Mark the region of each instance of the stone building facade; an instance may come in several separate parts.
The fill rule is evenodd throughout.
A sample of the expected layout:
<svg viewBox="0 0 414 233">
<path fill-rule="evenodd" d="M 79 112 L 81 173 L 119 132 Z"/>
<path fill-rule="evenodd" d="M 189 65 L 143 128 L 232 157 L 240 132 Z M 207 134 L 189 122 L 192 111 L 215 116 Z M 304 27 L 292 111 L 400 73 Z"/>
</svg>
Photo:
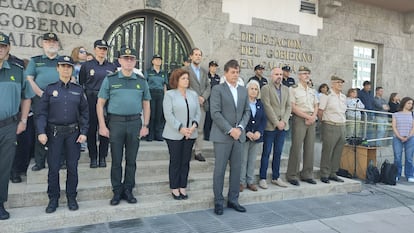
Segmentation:
<svg viewBox="0 0 414 233">
<path fill-rule="evenodd" d="M 27 58 L 41 53 L 41 34 L 51 31 L 57 33 L 61 43 L 61 54 L 70 54 L 72 48 L 82 45 L 91 51 L 94 40 L 104 38 L 115 44 L 111 56 L 116 56 L 116 51 L 124 41 L 140 51 L 140 61 L 137 68 L 147 68 L 153 53 L 162 53 L 167 68 L 171 62 L 180 62 L 192 46 L 202 48 L 204 59 L 203 64 L 206 68 L 210 60 L 217 60 L 221 68 L 228 59 L 238 59 L 241 65 L 241 76 L 246 79 L 253 75 L 253 67 L 258 64 L 265 65 L 267 77 L 272 67 L 288 64 L 293 68 L 293 78 L 297 68 L 301 65 L 308 66 L 312 71 L 312 78 L 316 86 L 327 81 L 332 74 L 337 74 L 347 80 L 345 88 L 360 87 L 363 80 L 372 80 L 376 86 L 383 86 L 387 95 L 392 92 L 399 92 L 403 96 L 411 95 L 412 79 L 412 70 L 414 66 L 414 45 L 413 32 L 414 18 L 410 12 L 399 11 L 352 0 L 187 0 L 108 0 L 98 1 L 76 0 L 49 1 L 39 0 L 0 0 L 0 31 L 10 35 L 12 42 L 12 53 L 22 58 Z M 147 25 L 158 25 L 170 39 L 177 33 L 179 37 L 169 41 Z M 135 22 L 134 28 L 120 36 L 117 32 L 123 32 L 130 22 Z M 315 10 L 300 7 L 314 4 Z M 165 39 L 163 47 L 157 47 L 159 42 Z M 171 53 L 181 51 L 179 56 Z M 177 47 L 167 51 L 166 47 Z"/>
</svg>

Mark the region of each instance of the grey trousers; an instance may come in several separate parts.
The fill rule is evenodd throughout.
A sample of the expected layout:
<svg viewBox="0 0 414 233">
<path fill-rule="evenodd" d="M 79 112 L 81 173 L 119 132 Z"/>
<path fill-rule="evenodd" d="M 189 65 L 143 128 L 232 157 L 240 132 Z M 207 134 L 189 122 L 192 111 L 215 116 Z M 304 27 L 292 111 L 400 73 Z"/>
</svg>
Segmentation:
<svg viewBox="0 0 414 233">
<path fill-rule="evenodd" d="M 256 160 L 259 149 L 262 144 L 263 143 L 259 143 L 252 141 L 248 140 L 244 143 L 243 144 L 243 148 L 241 162 L 241 167 L 240 184 L 253 184 L 254 182 L 254 173 L 256 165 Z"/>
<path fill-rule="evenodd" d="M 225 173 L 227 164 L 228 160 L 230 167 L 229 186 L 228 197 L 228 201 L 234 203 L 238 203 L 239 191 L 239 187 L 241 164 L 241 156 L 242 144 L 238 141 L 234 141 L 231 143 L 222 143 L 214 142 L 215 164 L 213 178 L 213 184 L 214 200 L 215 204 L 222 205 L 224 204 L 223 190 Z"/>
</svg>

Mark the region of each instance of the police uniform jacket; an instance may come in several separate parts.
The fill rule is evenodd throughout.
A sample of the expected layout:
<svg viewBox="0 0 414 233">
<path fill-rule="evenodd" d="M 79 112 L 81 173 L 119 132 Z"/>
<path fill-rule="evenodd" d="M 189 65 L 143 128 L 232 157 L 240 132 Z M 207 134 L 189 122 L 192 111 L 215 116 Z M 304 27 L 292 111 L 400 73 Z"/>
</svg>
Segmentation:
<svg viewBox="0 0 414 233">
<path fill-rule="evenodd" d="M 87 136 L 89 116 L 88 104 L 82 88 L 79 84 L 69 82 L 66 84 L 60 80 L 47 86 L 41 98 L 38 108 L 38 114 L 36 121 L 37 130 L 38 134 L 42 134 L 46 133 L 46 128 L 48 124 L 63 126 L 67 126 L 73 124 L 79 124 L 80 134 Z"/>
<path fill-rule="evenodd" d="M 263 77 L 260 79 L 259 77 L 255 76 L 252 77 L 247 81 L 254 80 L 258 82 L 259 82 L 260 88 L 264 87 L 263 86 L 268 84 L 268 82 L 267 78 Z"/>
<path fill-rule="evenodd" d="M 44 90 L 49 84 L 57 82 L 59 79 L 59 74 L 56 69 L 59 56 L 58 54 L 55 58 L 51 59 L 45 55 L 38 55 L 40 56 L 35 56 L 31 58 L 26 69 L 26 74 L 34 77 L 34 80 L 40 89 Z"/>
<path fill-rule="evenodd" d="M 1 68 L 0 66 L 0 99 L 2 100 L 0 103 L 0 121 L 16 115 L 19 111 L 20 102 L 22 98 L 27 99 L 32 98 L 34 95 L 31 89 L 29 84 L 25 81 L 23 74 L 23 67 L 16 63 L 9 62 L 4 60 Z"/>
<path fill-rule="evenodd" d="M 83 86 L 85 90 L 94 91 L 99 91 L 100 88 L 105 77 L 110 74 L 114 73 L 117 69 L 116 65 L 106 60 L 101 64 L 95 59 L 93 59 L 82 64 L 82 65 L 79 72 L 79 83 Z"/>
<path fill-rule="evenodd" d="M 165 71 L 161 70 L 158 72 L 152 67 L 146 71 L 144 75 L 147 80 L 149 88 L 149 89 L 154 90 L 164 90 L 164 85 L 165 87 L 168 83 L 168 79 L 167 74 Z"/>
<path fill-rule="evenodd" d="M 147 101 L 151 100 L 151 96 L 149 90 L 148 84 L 144 77 L 138 75 L 134 73 L 129 77 L 124 76 L 121 71 L 119 71 L 106 77 L 103 82 L 100 90 L 97 97 L 108 100 L 108 113 L 112 114 L 125 116 L 141 114 L 142 110 L 142 101 L 147 100 Z"/>
</svg>

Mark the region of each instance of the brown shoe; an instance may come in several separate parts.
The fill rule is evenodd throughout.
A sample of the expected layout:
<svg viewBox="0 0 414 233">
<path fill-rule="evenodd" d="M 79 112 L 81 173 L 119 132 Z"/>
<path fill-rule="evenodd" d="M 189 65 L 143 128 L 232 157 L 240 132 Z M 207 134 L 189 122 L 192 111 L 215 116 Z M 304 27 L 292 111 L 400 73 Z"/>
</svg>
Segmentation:
<svg viewBox="0 0 414 233">
<path fill-rule="evenodd" d="M 242 184 L 240 184 L 240 192 L 243 192 L 244 188 L 244 185 Z"/>
<path fill-rule="evenodd" d="M 248 184 L 247 187 L 249 190 L 254 191 L 258 191 L 257 186 L 254 184 Z"/>
</svg>

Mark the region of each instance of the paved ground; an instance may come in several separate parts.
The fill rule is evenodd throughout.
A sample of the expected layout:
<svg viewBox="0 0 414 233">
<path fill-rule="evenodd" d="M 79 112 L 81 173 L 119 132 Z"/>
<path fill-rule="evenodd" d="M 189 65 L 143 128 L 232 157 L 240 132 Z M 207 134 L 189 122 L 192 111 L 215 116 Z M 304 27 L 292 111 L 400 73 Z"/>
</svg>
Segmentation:
<svg viewBox="0 0 414 233">
<path fill-rule="evenodd" d="M 401 181 L 397 186 L 373 185 L 363 185 L 363 191 L 359 193 L 283 201 L 246 205 L 247 213 L 239 213 L 231 209 L 225 208 L 224 215 L 220 216 L 215 215 L 212 209 L 137 219 L 61 229 L 42 231 L 42 233 L 51 232 L 61 233 L 72 232 L 120 233 L 141 232 L 198 232 L 202 233 L 229 232 L 287 232 L 291 233 L 308 232 L 328 233 L 333 232 L 374 232 L 378 233 L 387 232 L 413 232 L 414 226 L 414 184 Z"/>
</svg>

